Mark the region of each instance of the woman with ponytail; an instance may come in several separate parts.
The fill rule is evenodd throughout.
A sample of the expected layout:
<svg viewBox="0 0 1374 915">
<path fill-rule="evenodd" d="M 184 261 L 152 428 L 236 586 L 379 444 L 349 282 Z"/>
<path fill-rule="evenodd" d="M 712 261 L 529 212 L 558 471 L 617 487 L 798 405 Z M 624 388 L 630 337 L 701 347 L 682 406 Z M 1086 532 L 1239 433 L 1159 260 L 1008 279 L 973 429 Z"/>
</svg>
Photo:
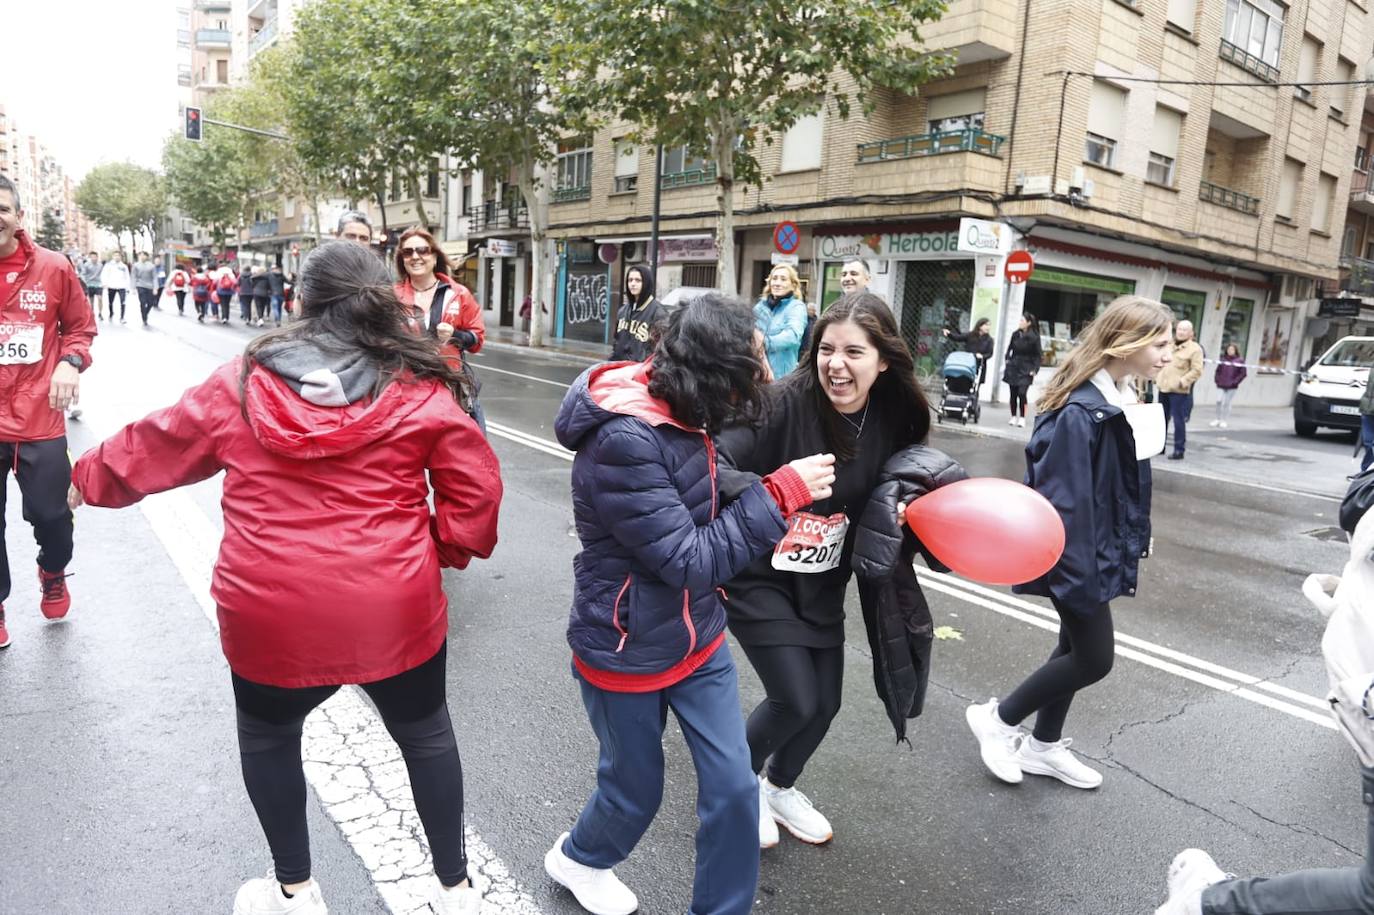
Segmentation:
<svg viewBox="0 0 1374 915">
<path fill-rule="evenodd" d="M 1103 777 L 1074 756 L 1061 733 L 1075 693 L 1109 674 L 1114 660 L 1114 633 L 1109 601 L 1136 594 L 1138 563 L 1149 552 L 1151 479 L 1149 458 L 1163 449 L 1162 421 L 1151 437 L 1148 422 L 1134 428 L 1135 398 L 1132 380 L 1152 380 L 1171 359 L 1173 313 L 1161 303 L 1136 296 L 1124 296 L 1116 300 L 1082 332 L 1079 343 L 1055 372 L 1038 404 L 1034 430 L 1027 448 L 1027 483 L 1048 499 L 1062 517 L 1067 541 L 1061 559 L 1045 576 L 1014 588 L 1016 592 L 1049 597 L 1061 621 L 1058 643 L 1047 662 L 1004 699 L 968 707 L 965 717 L 979 742 L 982 759 L 994 776 L 1010 784 L 1020 783 L 1025 772 L 1053 777 L 1079 789 L 1097 788 Z M 1021 722 L 1035 713 L 1034 729 L 1028 737 L 1020 731 Z"/>
<path fill-rule="evenodd" d="M 234 915 L 323 915 L 327 909 L 311 871 L 300 736 L 306 715 L 345 684 L 357 684 L 370 696 L 406 762 L 414 799 L 431 848 L 436 876 L 433 903 L 436 913 L 477 913 L 480 899 L 468 883 L 463 838 L 461 764 L 446 702 L 447 603 L 440 572 L 492 554 L 502 488 L 496 458 L 460 404 L 467 382 L 433 345 L 409 332 L 386 270 L 365 247 L 332 241 L 311 252 L 302 266 L 298 291 L 299 320 L 250 342 L 243 356 L 221 367 L 176 403 L 126 427 L 77 461 L 69 502 L 123 508 L 149 495 L 225 473 L 222 502 L 224 533 L 211 587 L 236 702 L 240 755 L 246 787 L 274 857 L 274 875 L 246 882 L 234 900 Z M 290 568 L 261 560 L 264 555 L 289 558 Z"/>
</svg>

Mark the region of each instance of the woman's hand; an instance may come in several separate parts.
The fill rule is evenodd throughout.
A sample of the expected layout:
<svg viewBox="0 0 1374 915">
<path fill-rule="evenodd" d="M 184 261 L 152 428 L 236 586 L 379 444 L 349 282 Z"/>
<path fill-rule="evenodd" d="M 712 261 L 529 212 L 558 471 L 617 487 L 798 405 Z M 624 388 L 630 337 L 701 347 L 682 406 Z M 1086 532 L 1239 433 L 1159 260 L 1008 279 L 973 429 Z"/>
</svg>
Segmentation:
<svg viewBox="0 0 1374 915">
<path fill-rule="evenodd" d="M 947 329 L 942 329 L 942 332 L 943 336 L 948 337 L 950 336 L 950 331 Z"/>
<path fill-rule="evenodd" d="M 835 459 L 833 454 L 817 454 L 790 462 L 788 466 L 798 473 L 807 486 L 813 501 L 820 501 L 830 498 L 835 477 Z"/>
<path fill-rule="evenodd" d="M 446 343 L 453 337 L 454 331 L 454 326 L 446 322 L 442 322 L 436 325 L 436 334 L 441 344 Z"/>
<path fill-rule="evenodd" d="M 69 509 L 74 510 L 84 503 L 84 499 L 78 488 L 74 484 L 70 484 L 67 498 L 67 502 Z"/>
<path fill-rule="evenodd" d="M 899 502 L 897 505 L 897 520 L 899 529 L 907 525 L 907 521 L 906 514 L 907 504 Z"/>
</svg>

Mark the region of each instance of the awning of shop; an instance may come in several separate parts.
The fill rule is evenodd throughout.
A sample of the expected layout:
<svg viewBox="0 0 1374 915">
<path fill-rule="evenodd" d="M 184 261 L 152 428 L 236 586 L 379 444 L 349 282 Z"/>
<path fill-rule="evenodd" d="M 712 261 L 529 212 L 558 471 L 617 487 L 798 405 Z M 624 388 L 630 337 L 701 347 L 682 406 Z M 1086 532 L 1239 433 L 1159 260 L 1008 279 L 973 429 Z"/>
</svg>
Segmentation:
<svg viewBox="0 0 1374 915">
<path fill-rule="evenodd" d="M 635 236 L 608 238 L 593 238 L 593 244 L 622 244 L 642 242 L 647 242 L 652 239 L 648 234 Z M 713 233 L 680 234 L 665 234 L 659 236 L 660 241 L 670 239 L 684 240 L 707 239 L 715 238 Z"/>
</svg>

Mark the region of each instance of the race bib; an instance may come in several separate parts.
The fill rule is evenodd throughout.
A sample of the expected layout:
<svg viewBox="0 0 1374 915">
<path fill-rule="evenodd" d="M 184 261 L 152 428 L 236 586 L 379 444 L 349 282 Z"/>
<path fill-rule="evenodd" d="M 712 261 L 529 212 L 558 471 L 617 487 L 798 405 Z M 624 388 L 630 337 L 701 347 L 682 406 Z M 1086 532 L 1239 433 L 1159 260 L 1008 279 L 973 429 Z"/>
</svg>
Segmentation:
<svg viewBox="0 0 1374 915">
<path fill-rule="evenodd" d="M 39 362 L 42 356 L 43 324 L 0 324 L 0 365 L 33 364 Z"/>
<path fill-rule="evenodd" d="M 850 519 L 841 513 L 825 517 L 801 511 L 789 518 L 789 529 L 775 549 L 772 559 L 772 567 L 777 570 L 807 574 L 827 572 L 838 567 Z"/>
</svg>

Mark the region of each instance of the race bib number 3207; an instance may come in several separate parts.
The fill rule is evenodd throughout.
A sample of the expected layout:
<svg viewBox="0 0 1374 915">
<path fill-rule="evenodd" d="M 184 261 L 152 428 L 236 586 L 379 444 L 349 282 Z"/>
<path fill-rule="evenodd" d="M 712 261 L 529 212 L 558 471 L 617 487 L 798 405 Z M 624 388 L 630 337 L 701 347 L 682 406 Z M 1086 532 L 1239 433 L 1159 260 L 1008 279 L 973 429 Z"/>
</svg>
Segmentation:
<svg viewBox="0 0 1374 915">
<path fill-rule="evenodd" d="M 31 364 L 37 363 L 42 358 L 43 328 L 42 324 L 0 324 L 0 365 Z"/>
<path fill-rule="evenodd" d="M 838 568 L 849 523 L 843 512 L 825 517 L 801 511 L 788 519 L 789 529 L 775 549 L 772 559 L 772 567 L 779 570 L 808 574 L 825 572 Z"/>
</svg>

